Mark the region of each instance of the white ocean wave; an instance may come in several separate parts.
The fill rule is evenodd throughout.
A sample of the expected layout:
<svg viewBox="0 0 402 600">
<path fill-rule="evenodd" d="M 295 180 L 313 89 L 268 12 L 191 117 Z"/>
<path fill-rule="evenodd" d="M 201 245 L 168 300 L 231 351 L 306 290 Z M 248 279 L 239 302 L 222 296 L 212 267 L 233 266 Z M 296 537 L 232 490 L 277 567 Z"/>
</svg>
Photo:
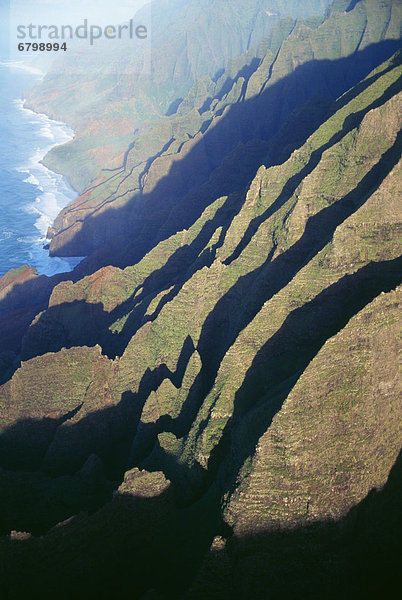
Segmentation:
<svg viewBox="0 0 402 600">
<path fill-rule="evenodd" d="M 43 236 L 43 237 L 39 239 L 46 239 L 46 235 L 49 227 L 52 225 L 53 219 L 48 216 L 44 214 L 41 214 L 41 215 L 37 220 L 35 223 L 35 226 Z"/>
<path fill-rule="evenodd" d="M 48 228 L 52 223 L 60 211 L 64 207 L 76 197 L 75 191 L 70 188 L 62 176 L 49 170 L 42 162 L 49 150 L 55 146 L 70 140 L 74 137 L 73 131 L 63 123 L 53 120 L 41 113 L 36 113 L 24 106 L 24 100 L 16 100 L 15 103 L 18 109 L 33 117 L 33 123 L 39 125 L 39 133 L 41 137 L 46 139 L 47 143 L 37 146 L 28 163 L 20 166 L 18 170 L 29 175 L 24 181 L 36 185 L 40 194 L 31 206 L 31 212 L 39 215 L 35 225 L 42 235 L 46 234 Z"/>
<path fill-rule="evenodd" d="M 62 193 L 57 190 L 57 185 L 51 185 L 52 191 L 44 191 L 41 195 L 36 197 L 34 203 L 31 203 L 26 206 L 26 211 L 37 216 L 35 223 L 35 227 L 38 229 L 42 236 L 46 236 L 48 228 L 50 227 L 60 211 L 67 198 Z M 72 198 L 68 198 L 70 201 Z"/>
<path fill-rule="evenodd" d="M 76 193 L 73 189 L 69 187 L 63 176 L 50 170 L 40 162 L 44 156 L 43 150 L 39 147 L 37 147 L 27 166 L 27 170 L 23 168 L 19 169 L 29 173 L 29 177 L 25 181 L 37 186 L 38 194 L 35 198 L 34 202 L 26 206 L 26 210 L 32 214 L 38 215 L 35 221 L 35 226 L 42 236 L 35 241 L 43 245 L 49 227 L 51 226 L 62 208 L 63 208 L 76 197 Z"/>
<path fill-rule="evenodd" d="M 39 180 L 32 174 L 30 174 L 28 178 L 24 179 L 24 182 L 30 183 L 32 185 L 39 186 Z"/>
<path fill-rule="evenodd" d="M 35 118 L 31 123 L 36 123 L 39 118 L 45 125 L 49 124 L 52 128 L 59 127 L 63 135 L 64 135 L 70 139 L 74 138 L 74 132 L 69 126 L 64 123 L 60 121 L 54 120 L 44 113 L 36 112 L 29 108 L 25 106 L 26 98 L 14 100 L 18 107 Z"/>
<path fill-rule="evenodd" d="M 53 141 L 54 141 L 55 137 L 52 131 L 51 125 L 49 124 L 44 125 L 46 126 L 41 127 L 40 132 L 41 136 L 49 139 Z"/>
<path fill-rule="evenodd" d="M 51 275 L 73 269 L 83 257 L 71 258 L 62 258 L 50 257 L 48 252 L 42 247 L 48 241 L 46 237 L 48 229 L 52 224 L 62 208 L 71 202 L 77 195 L 63 176 L 50 170 L 41 162 L 51 148 L 69 141 L 73 139 L 74 133 L 68 126 L 61 122 L 52 120 L 45 114 L 37 113 L 26 107 L 24 99 L 15 99 L 14 104 L 17 110 L 21 111 L 21 121 L 34 130 L 37 142 L 30 157 L 25 163 L 15 167 L 16 170 L 24 175 L 24 182 L 36 186 L 34 198 L 25 206 L 25 210 L 33 215 L 37 235 L 31 233 L 25 237 L 20 234 L 19 241 L 26 248 L 24 252 L 28 251 L 32 258 L 32 264 L 40 274 Z M 15 236 L 15 233 L 3 231 L 0 236 L 0 240 L 11 235 Z M 13 66 L 17 68 L 26 68 L 27 66 L 20 63 Z M 11 258 L 10 263 L 17 262 Z"/>
<path fill-rule="evenodd" d="M 17 108 L 18 108 L 22 109 L 23 107 L 24 101 L 22 99 L 18 99 L 18 98 L 12 101 L 15 106 L 16 104 Z"/>
<path fill-rule="evenodd" d="M 36 75 L 40 76 L 42 79 L 45 75 L 45 73 L 40 69 L 27 64 L 22 61 L 0 61 L 0 66 L 2 66 L 13 69 L 21 69 L 30 73 Z"/>
</svg>

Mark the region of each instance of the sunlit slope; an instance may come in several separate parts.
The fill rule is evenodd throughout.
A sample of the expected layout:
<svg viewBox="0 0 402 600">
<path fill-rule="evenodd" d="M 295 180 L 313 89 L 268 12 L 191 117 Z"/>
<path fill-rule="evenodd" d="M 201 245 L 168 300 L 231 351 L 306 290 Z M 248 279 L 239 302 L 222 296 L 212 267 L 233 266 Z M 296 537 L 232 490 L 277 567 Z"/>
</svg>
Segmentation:
<svg viewBox="0 0 402 600">
<path fill-rule="evenodd" d="M 261 57 L 248 53 L 234 62 L 216 83 L 204 79 L 198 82 L 174 115 L 162 119 L 144 135 L 140 135 L 124 157 L 124 166 L 112 172 L 104 172 L 92 187 L 60 213 L 53 226 L 50 252 L 56 255 L 86 255 L 107 245 L 112 245 L 115 264 L 128 264 L 140 257 L 162 239 L 184 227 L 188 228 L 214 198 L 242 188 L 253 177 L 260 163 L 271 164 L 282 160 L 296 147 L 302 144 L 311 132 L 330 112 L 332 102 L 394 52 L 399 45 L 401 22 L 401 4 L 392 0 L 380 4 L 371 0 L 361 0 L 350 12 L 333 12 L 322 24 L 288 20 L 280 22 L 260 49 Z M 275 135 L 292 117 L 286 135 L 281 135 L 275 146 L 269 147 Z M 125 256 L 118 248 L 124 238 Z M 306 112 L 303 116 L 293 114 L 304 107 Z"/>
<path fill-rule="evenodd" d="M 70 45 L 68 51 L 56 60 L 43 81 L 27 94 L 28 104 L 39 112 L 43 112 L 72 125 L 76 133 L 75 140 L 61 149 L 53 150 L 46 159 L 48 165 L 67 174 L 78 190 L 83 191 L 102 169 L 121 167 L 125 152 L 140 135 L 147 134 L 164 115 L 174 112 L 195 82 L 205 76 L 208 80 L 218 78 L 230 59 L 235 58 L 249 48 L 256 47 L 282 17 L 289 16 L 293 18 L 322 14 L 328 4 L 328 0 L 312 0 L 302 2 L 295 0 L 231 0 L 224 2 L 217 0 L 192 0 L 188 2 L 156 0 L 151 7 L 142 8 L 135 17 L 135 22 L 150 27 L 149 39 L 144 42 L 134 40 L 128 48 L 105 43 L 98 49 L 97 45 L 77 51 Z M 145 162 L 151 154 L 141 156 Z M 147 52 L 151 53 L 149 64 Z"/>
</svg>

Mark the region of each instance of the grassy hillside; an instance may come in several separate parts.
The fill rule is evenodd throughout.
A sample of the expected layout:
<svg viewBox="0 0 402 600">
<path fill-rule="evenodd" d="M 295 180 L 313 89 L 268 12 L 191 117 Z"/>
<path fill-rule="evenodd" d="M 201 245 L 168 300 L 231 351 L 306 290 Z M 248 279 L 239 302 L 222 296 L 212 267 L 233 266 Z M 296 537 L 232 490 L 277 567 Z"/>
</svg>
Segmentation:
<svg viewBox="0 0 402 600">
<path fill-rule="evenodd" d="M 321 92 L 341 78 L 341 94 L 328 103 L 305 94 L 293 60 L 312 69 L 311 50 L 349 55 L 355 50 L 358 36 L 341 43 L 349 22 L 353 31 L 362 13 L 369 15 L 375 3 L 363 0 L 348 12 L 334 14 L 316 28 L 301 23 L 280 46 L 265 86 L 277 90 L 280 102 L 290 80 L 302 104 L 288 107 L 286 116 L 263 144 L 245 142 L 219 166 L 222 179 L 247 155 L 258 170 L 244 188 L 241 175 L 227 194 L 220 194 L 218 170 L 206 188 L 217 195 L 203 206 L 203 191 L 192 196 L 200 216 L 171 234 L 169 223 L 181 223 L 183 203 L 172 204 L 162 223 L 144 211 L 143 236 L 124 247 L 125 257 L 139 256 L 123 268 L 109 265 L 84 277 L 59 282 L 23 337 L 20 366 L 0 389 L 1 564 L 0 573 L 8 599 L 30 595 L 99 597 L 166 598 L 270 598 L 375 597 L 397 572 L 395 555 L 400 519 L 397 508 L 401 414 L 397 374 L 398 306 L 400 291 L 401 64 L 399 52 L 347 90 L 347 63 L 365 71 L 376 51 L 361 49 L 376 29 L 381 11 L 362 27 L 352 62 L 336 62 L 327 78 L 320 69 Z M 261 78 L 261 64 L 242 91 L 255 94 Z M 225 108 L 216 126 L 233 134 L 233 121 Z M 270 121 L 269 104 L 258 100 L 255 111 L 268 111 L 259 131 Z M 316 106 L 324 107 L 313 128 L 308 116 Z M 381 31 L 397 31 L 391 17 Z M 328 31 L 336 31 L 330 45 Z"/>
<path fill-rule="evenodd" d="M 333 101 L 394 53 L 400 45 L 401 5 L 391 0 L 380 3 L 370 0 L 363 0 L 348 12 L 335 10 L 321 24 L 289 19 L 280 21 L 262 44 L 259 57 L 249 53 L 234 61 L 216 83 L 203 79 L 196 84 L 175 114 L 161 119 L 144 135 L 139 135 L 126 153 L 121 167 L 109 172 L 103 172 L 90 188 L 59 214 L 50 233 L 52 237 L 50 250 L 53 255 L 87 255 L 94 252 L 108 254 L 103 260 L 109 265 L 111 254 L 115 265 L 122 266 L 134 263 L 159 242 L 176 232 L 191 225 L 215 198 L 243 189 L 253 177 L 261 164 L 270 165 L 287 158 L 293 149 L 301 145 L 312 132 L 331 113 Z"/>
<path fill-rule="evenodd" d="M 231 59 L 256 46 L 272 29 L 282 17 L 308 16 L 322 13 L 330 0 L 231 0 L 224 2 L 217 0 L 155 0 L 150 9 L 144 8 L 135 16 L 136 22 L 146 25 L 151 31 L 149 41 L 122 48 L 104 44 L 98 52 L 96 47 L 82 51 L 70 47 L 64 58 L 57 60 L 42 82 L 27 94 L 28 105 L 38 112 L 43 112 L 71 125 L 76 132 L 75 139 L 61 149 L 51 151 L 46 160 L 50 167 L 67 174 L 75 187 L 81 192 L 96 180 L 101 169 L 116 169 L 123 165 L 125 153 L 143 135 L 147 135 L 165 115 L 173 113 L 195 82 L 204 77 L 215 81 Z M 154 153 L 141 154 L 144 162 Z M 148 51 L 150 63 L 148 68 Z"/>
</svg>

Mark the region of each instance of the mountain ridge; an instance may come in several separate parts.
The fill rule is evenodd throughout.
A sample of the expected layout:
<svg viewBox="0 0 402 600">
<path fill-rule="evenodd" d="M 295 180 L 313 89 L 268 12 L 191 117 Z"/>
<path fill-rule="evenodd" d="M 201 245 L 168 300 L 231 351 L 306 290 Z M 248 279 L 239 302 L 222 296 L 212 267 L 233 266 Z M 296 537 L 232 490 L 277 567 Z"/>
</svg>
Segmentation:
<svg viewBox="0 0 402 600">
<path fill-rule="evenodd" d="M 131 236 L 141 225 L 141 218 L 149 219 L 147 206 L 151 203 L 154 221 L 158 208 L 157 199 L 164 195 L 164 205 L 162 215 L 166 215 L 169 197 L 173 195 L 177 204 L 177 196 L 185 197 L 191 191 L 185 176 L 177 165 L 186 161 L 186 169 L 192 171 L 193 188 L 204 183 L 222 160 L 220 152 L 215 159 L 216 149 L 211 155 L 211 147 L 227 153 L 239 144 L 253 139 L 268 140 L 276 133 L 281 120 L 278 115 L 289 98 L 296 98 L 294 106 L 284 110 L 285 118 L 296 108 L 311 99 L 310 91 L 306 91 L 305 83 L 300 89 L 300 80 L 308 80 L 309 67 L 297 78 L 297 68 L 289 90 L 274 87 L 277 80 L 280 87 L 283 73 L 293 73 L 294 67 L 287 66 L 288 56 L 293 54 L 298 43 L 303 53 L 305 47 L 303 24 L 298 27 L 283 43 L 275 60 L 276 68 L 268 78 L 273 80 L 268 88 L 266 82 L 259 85 L 266 95 L 260 93 L 245 112 L 234 97 L 235 104 L 224 105 L 224 114 L 220 115 L 219 103 L 215 109 L 218 116 L 212 121 L 203 135 L 191 133 L 188 141 L 183 140 L 179 154 L 171 158 L 164 147 L 161 155 L 154 155 L 153 163 L 144 171 L 128 158 L 125 169 L 130 174 L 129 178 L 123 173 L 123 180 L 113 185 L 113 180 L 118 174 L 112 177 L 105 190 L 102 184 L 87 192 L 61 213 L 55 222 L 50 249 L 54 255 L 84 255 L 99 247 L 95 239 L 108 239 L 109 243 L 113 243 L 113 237 L 126 235 L 118 223 L 115 231 L 108 215 L 107 232 L 102 225 L 102 212 L 110 206 L 121 207 L 127 206 L 129 213 L 124 220 L 128 219 L 130 214 L 135 214 L 134 220 L 128 226 Z M 395 26 L 391 24 L 401 21 L 397 15 L 390 21 L 392 2 L 378 14 L 375 3 L 362 1 L 349 13 L 334 13 L 316 30 L 310 30 L 310 36 L 319 36 L 322 52 L 332 54 L 332 50 L 326 36 L 338 36 L 338 21 L 341 33 L 347 28 L 343 21 L 347 18 L 355 28 L 357 21 L 365 34 L 358 34 L 352 44 L 353 51 L 359 46 L 361 51 L 372 35 L 379 36 L 379 30 L 373 32 L 368 20 L 369 30 L 365 25 L 365 13 L 362 7 L 366 6 L 371 19 L 385 19 L 391 32 Z M 340 67 L 338 76 L 332 63 L 332 79 L 327 79 L 327 69 L 331 63 L 311 63 L 316 71 L 313 78 L 315 91 L 332 101 L 349 86 L 341 80 L 356 71 L 358 80 L 376 65 L 367 69 L 367 63 L 380 60 L 381 50 L 377 48 L 377 57 L 373 45 L 372 49 L 366 47 L 367 56 L 364 52 L 356 54 L 356 65 L 350 65 L 348 72 Z M 400 42 L 389 40 L 389 53 L 397 48 Z M 137 176 L 139 181 L 137 191 L 131 187 Z M 169 172 L 169 185 L 164 185 L 164 176 Z M 231 117 L 227 112 L 230 107 L 237 110 Z M 338 87 L 338 94 L 330 91 L 331 86 Z M 360 56 L 364 57 L 362 65 L 357 64 Z M 261 66 L 264 70 L 271 69 L 263 62 Z M 95 219 L 98 213 L 100 217 L 98 226 Z M 251 74 L 250 87 L 255 85 Z M 219 122 L 226 122 L 231 125 L 222 126 Z M 384 42 L 384 52 L 386 58 L 387 48 Z M 159 132 L 158 139 L 163 138 L 163 133 Z M 165 140 L 170 144 L 169 134 Z M 271 111 L 275 118 L 269 118 Z M 313 54 L 307 58 L 314 59 Z M 113 191 L 117 184 L 117 192 Z"/>
<path fill-rule="evenodd" d="M 396 49 L 397 41 L 382 39 L 371 46 L 373 34 L 383 38 L 384 22 L 375 18 L 375 2 L 337 3 L 339 12 L 329 14 L 336 47 L 357 48 L 356 54 L 332 63 L 341 94 L 302 97 L 270 139 L 251 139 L 229 152 L 207 184 L 172 204 L 171 222 L 145 221 L 143 235 L 123 248 L 100 249 L 72 273 L 48 280 L 23 267 L 0 284 L 4 322 L 11 321 L 5 340 L 16 325 L 15 354 L 3 356 L 3 383 L 0 387 L 0 555 L 0 571 L 7 599 L 30 595 L 100 598 L 113 594 L 141 600 L 179 598 L 256 598 L 379 597 L 396 578 L 400 522 L 400 386 L 398 378 L 399 308 L 401 293 L 401 54 L 400 50 L 367 72 L 373 58 Z M 320 77 L 321 67 L 308 61 L 294 70 L 288 59 L 300 60 L 299 48 L 310 48 L 327 26 L 324 19 L 310 28 L 300 24 L 282 44 L 297 43 L 277 57 L 279 71 L 291 70 L 281 83 L 288 91 L 306 72 Z M 257 68 L 247 73 L 253 92 L 275 86 L 261 80 Z M 187 107 L 205 102 L 213 87 L 206 85 L 189 97 Z M 389 8 L 400 8 L 396 2 L 384 2 L 382 9 L 392 16 L 386 27 L 395 33 L 401 24 Z M 232 128 L 229 103 L 218 118 L 222 128 Z M 369 27 L 353 28 L 368 7 L 371 11 Z M 234 77 L 227 92 L 235 97 L 241 87 Z M 223 188 L 235 165 L 240 172 Z M 359 79 L 348 89 L 346 76 Z M 189 214 L 179 214 L 190 198 Z M 340 27 L 346 18 L 352 29 Z"/>
<path fill-rule="evenodd" d="M 309 380 L 317 381 L 316 370 L 321 372 L 320 386 L 326 380 L 336 402 L 348 390 L 341 403 L 343 418 L 348 424 L 356 403 L 344 399 L 353 396 L 353 360 L 335 368 L 338 384 L 323 374 L 323 364 L 332 375 L 334 347 L 344 361 L 343 344 L 355 344 L 354 356 L 361 360 L 357 336 L 373 340 L 372 328 L 380 327 L 383 336 L 374 348 L 377 358 L 363 363 L 365 369 L 376 369 L 386 342 L 390 358 L 394 352 L 394 324 L 400 267 L 399 250 L 393 230 L 399 227 L 397 179 L 400 168 L 400 94 L 389 93 L 400 76 L 400 62 L 391 60 L 369 77 L 370 84 L 347 101 L 339 101 L 340 108 L 284 164 L 261 169 L 223 234 L 217 221 L 204 239 L 197 269 L 173 296 L 170 281 L 144 305 L 153 320 L 141 324 L 120 356 L 112 360 L 103 355 L 100 346 L 67 348 L 25 360 L 10 382 L 1 387 L 3 432 L 0 438 L 0 460 L 7 487 L 18 482 L 15 473 L 32 470 L 31 481 L 49 491 L 50 475 L 56 487 L 74 484 L 78 497 L 68 491 L 72 507 L 84 492 L 78 485 L 83 468 L 94 483 L 92 516 L 78 518 L 79 527 L 92 527 L 105 513 L 124 510 L 124 498 L 138 498 L 140 515 L 148 507 L 146 489 L 155 489 L 156 499 L 153 506 L 165 523 L 154 542 L 176 548 L 170 566 L 178 576 L 176 556 L 197 556 L 197 566 L 219 528 L 234 528 L 234 537 L 226 532 L 224 544 L 236 551 L 236 536 L 250 535 L 248 519 L 266 531 L 265 516 L 274 515 L 284 525 L 288 514 L 299 514 L 297 525 L 307 526 L 312 518 L 325 521 L 327 500 L 316 483 L 334 463 L 306 462 L 319 470 L 306 493 L 290 469 L 290 485 L 299 489 L 300 500 L 289 505 L 282 499 L 289 494 L 280 466 L 270 465 L 283 454 L 276 427 L 292 427 L 289 416 L 302 426 L 298 410 L 288 408 Z M 76 284 L 62 283 L 53 291 L 49 315 L 55 309 L 61 322 L 70 311 L 64 300 L 69 297 L 72 314 L 63 325 L 84 323 L 75 306 L 75 291 L 83 287 L 112 311 L 127 284 L 135 293 L 133 310 L 141 313 L 141 281 L 131 277 L 149 264 L 149 278 L 155 271 L 154 259 L 148 255 L 137 267 L 109 268 Z M 337 493 L 344 494 L 344 478 L 353 481 L 356 490 L 344 506 L 337 499 L 338 519 L 364 498 L 372 486 L 384 484 L 399 450 L 395 447 L 372 457 L 370 440 L 366 462 L 375 460 L 375 470 L 365 470 L 366 483 L 360 482 L 361 463 L 340 465 L 339 457 L 355 444 L 343 442 L 332 450 L 337 458 Z M 253 481 L 258 480 L 265 439 L 274 440 L 274 448 L 262 463 L 273 478 L 278 471 L 282 488 L 272 485 L 278 499 L 259 506 Z M 224 197 L 208 208 L 192 231 L 177 234 L 150 252 L 167 264 L 161 248 L 177 243 L 181 249 L 186 235 L 194 240 L 225 203 Z M 25 349 L 56 331 L 53 320 L 45 327 L 46 312 L 32 326 Z M 380 395 L 383 434 L 373 411 L 380 443 L 384 435 L 397 442 Z M 394 403 L 397 390 L 389 384 L 394 372 L 381 366 L 379 384 Z M 204 523 L 205 514 L 212 514 L 209 526 L 189 541 L 181 527 Z M 290 186 L 284 205 L 273 208 L 284 184 L 300 171 L 300 184 Z M 47 535 L 20 543 L 22 561 L 32 545 L 40 544 L 44 552 L 51 538 Z M 235 252 L 250 222 L 264 215 L 239 254 Z M 115 500 L 105 503 L 105 496 L 124 478 L 125 483 Z M 316 148 L 325 148 L 306 175 L 305 168 Z M 145 546 L 145 558 L 153 551 L 138 529 L 136 536 Z M 58 518 L 56 493 L 47 513 Z M 54 557 L 52 564 L 57 579 L 64 570 Z M 246 564 L 238 573 L 246 582 L 250 574 Z M 253 463 L 247 455 L 260 437 Z M 97 570 L 88 578 L 95 593 Z M 369 393 L 361 395 L 363 406 L 370 406 Z M 223 524 L 219 525 L 220 504 L 224 498 Z M 322 418 L 334 422 L 330 412 L 323 408 Z M 10 505 L 7 513 L 10 524 L 16 518 Z M 278 414 L 269 425 L 265 419 L 274 410 Z M 247 378 L 243 378 L 254 358 L 257 362 Z M 350 427 L 351 435 L 361 435 L 358 425 Z M 162 567 L 158 586 L 164 586 L 165 575 Z M 353 116 L 350 126 L 342 132 L 346 118 Z M 140 488 L 136 469 L 144 469 Z M 328 426 L 320 424 L 321 431 L 328 439 Z M 252 394 L 240 391 L 246 381 Z M 43 531 L 38 506 L 35 518 Z M 40 393 L 41 403 L 30 404 Z M 296 449 L 301 438 L 295 429 Z M 317 331 L 311 328 L 309 318 L 317 324 Z M 297 325 L 300 319 L 304 325 L 298 334 Z M 283 332 L 275 343 L 275 331 Z M 175 575 L 172 591 L 179 585 Z M 240 284 L 247 294 L 235 290 Z M 141 559 L 136 567 L 145 568 Z"/>
</svg>

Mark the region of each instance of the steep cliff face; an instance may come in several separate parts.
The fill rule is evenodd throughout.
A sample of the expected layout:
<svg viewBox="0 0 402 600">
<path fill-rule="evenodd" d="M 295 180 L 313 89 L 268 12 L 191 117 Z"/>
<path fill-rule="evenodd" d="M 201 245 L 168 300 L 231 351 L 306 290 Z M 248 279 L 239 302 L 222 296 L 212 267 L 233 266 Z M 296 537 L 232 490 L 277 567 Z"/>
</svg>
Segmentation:
<svg viewBox="0 0 402 600">
<path fill-rule="evenodd" d="M 35 533 L 34 537 L 16 533 L 0 540 L 8 561 L 2 566 L 6 592 L 11 599 L 40 588 L 46 576 L 45 598 L 61 590 L 67 597 L 82 588 L 89 598 L 124 590 L 130 572 L 130 595 L 135 598 L 267 598 L 294 597 L 298 590 L 305 598 L 330 597 L 365 590 L 388 574 L 393 562 L 379 561 L 377 579 L 371 572 L 381 505 L 390 509 L 381 534 L 385 558 L 392 554 L 399 521 L 394 509 L 395 475 L 388 479 L 401 445 L 399 424 L 402 415 L 397 384 L 397 319 L 400 294 L 401 162 L 401 67 L 398 53 L 333 102 L 299 147 L 292 147 L 301 133 L 296 131 L 285 160 L 259 168 L 251 182 L 209 202 L 192 225 L 165 237 L 136 263 L 123 268 L 108 266 L 75 281 L 63 281 L 54 287 L 48 305 L 37 315 L 23 338 L 21 366 L 0 389 L 0 461 L 4 510 L 2 534 L 15 530 Z M 315 105 L 306 105 L 263 149 L 264 156 L 286 140 L 292 121 Z M 315 29 L 298 28 L 295 40 L 311 48 L 325 23 Z M 363 0 L 353 10 L 329 19 L 351 19 L 372 4 Z M 241 156 L 260 157 L 254 144 L 243 146 Z M 349 556 L 362 551 L 364 557 L 350 573 Z M 21 568 L 30 574 L 26 581 L 14 580 Z M 154 232 L 152 219 L 143 231 Z"/>
<path fill-rule="evenodd" d="M 205 80 L 199 81 L 173 115 L 164 117 L 145 132 L 139 132 L 129 147 L 120 168 L 103 174 L 78 198 L 58 215 L 50 234 L 52 238 L 50 252 L 54 255 L 87 255 L 107 245 L 112 246 L 116 264 L 123 266 L 139 259 L 161 240 L 192 223 L 216 195 L 226 195 L 245 186 L 263 161 L 268 165 L 285 159 L 294 148 L 302 144 L 315 127 L 329 115 L 333 101 L 391 55 L 399 46 L 401 15 L 400 3 L 390 0 L 380 3 L 370 0 L 362 0 L 349 12 L 334 10 L 323 23 L 289 19 L 280 21 L 255 53 L 249 51 L 233 63 L 217 82 Z M 286 123 L 289 140 L 280 135 L 280 143 L 272 147 L 272 139 Z M 304 119 L 296 119 L 294 112 L 311 102 Z M 125 255 L 119 257 L 119 247 L 124 238 Z"/>
<path fill-rule="evenodd" d="M 224 3 L 218 0 L 163 1 L 158 0 L 149 8 L 143 8 L 136 16 L 136 22 L 143 24 L 151 30 L 151 39 L 118 52 L 104 44 L 100 52 L 94 47 L 83 56 L 71 47 L 66 57 L 59 61 L 38 87 L 28 93 L 28 104 L 37 111 L 45 113 L 72 125 L 77 134 L 75 139 L 64 147 L 53 150 L 45 160 L 49 166 L 68 175 L 78 190 L 83 191 L 95 180 L 102 169 L 115 169 L 123 167 L 125 152 L 135 143 L 140 135 L 146 135 L 164 115 L 174 112 L 195 82 L 204 76 L 212 84 L 230 61 L 249 48 L 256 47 L 282 17 L 320 15 L 330 0 L 310 0 L 303 2 L 295 0 L 229 0 Z M 141 155 L 143 163 L 154 154 L 149 150 Z M 75 72 L 76 64 L 85 64 L 85 71 Z M 105 72 L 105 64 L 113 66 Z M 150 64 L 147 69 L 148 55 L 150 51 Z"/>
<path fill-rule="evenodd" d="M 266 433 L 260 438 L 252 462 L 247 466 L 248 474 L 243 474 L 241 483 L 227 502 L 225 513 L 227 521 L 233 528 L 236 537 L 282 528 L 292 528 L 314 522 L 337 520 L 347 515 L 351 508 L 363 500 L 373 488 L 382 489 L 400 452 L 400 384 L 396 359 L 398 352 L 398 315 L 400 307 L 401 288 L 387 294 L 383 293 L 351 319 L 344 329 L 327 341 L 305 370 L 295 385 Z"/>
<path fill-rule="evenodd" d="M 340 594 L 346 597 L 371 598 L 390 593 L 397 585 L 397 560 L 401 522 L 398 506 L 401 489 L 400 470 L 400 383 L 396 358 L 399 352 L 399 322 L 401 291 L 400 286 L 393 292 L 383 293 L 351 319 L 339 333 L 328 339 L 300 377 L 267 430 L 259 440 L 253 457 L 243 468 L 235 488 L 225 497 L 223 515 L 232 536 L 216 536 L 193 585 L 184 598 L 266 598 L 267 589 L 273 598 L 318 597 L 339 598 Z M 255 421 L 266 418 L 268 400 L 256 410 Z"/>
</svg>

